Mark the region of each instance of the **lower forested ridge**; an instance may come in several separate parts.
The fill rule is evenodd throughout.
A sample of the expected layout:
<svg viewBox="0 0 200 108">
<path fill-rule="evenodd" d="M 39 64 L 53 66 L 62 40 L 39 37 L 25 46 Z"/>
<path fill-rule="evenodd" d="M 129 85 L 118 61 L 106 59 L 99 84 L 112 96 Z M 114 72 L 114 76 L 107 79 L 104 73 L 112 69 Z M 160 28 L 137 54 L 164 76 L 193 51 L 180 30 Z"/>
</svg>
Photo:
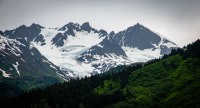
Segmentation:
<svg viewBox="0 0 200 108">
<path fill-rule="evenodd" d="M 1 105 L 10 108 L 66 108 L 131 108 L 135 107 L 138 108 L 152 107 L 155 108 L 178 108 L 176 107 L 185 108 L 196 108 L 200 107 L 200 40 L 199 40 L 187 46 L 182 49 L 173 50 L 169 55 L 166 55 L 161 59 L 154 60 L 144 64 L 135 64 L 128 66 L 121 66 L 110 70 L 106 73 L 89 77 L 73 79 L 67 82 L 61 84 L 57 84 L 51 85 L 43 89 L 34 89 L 30 91 L 22 93 L 22 94 L 16 97 L 8 98 L 1 98 L 0 101 Z"/>
</svg>

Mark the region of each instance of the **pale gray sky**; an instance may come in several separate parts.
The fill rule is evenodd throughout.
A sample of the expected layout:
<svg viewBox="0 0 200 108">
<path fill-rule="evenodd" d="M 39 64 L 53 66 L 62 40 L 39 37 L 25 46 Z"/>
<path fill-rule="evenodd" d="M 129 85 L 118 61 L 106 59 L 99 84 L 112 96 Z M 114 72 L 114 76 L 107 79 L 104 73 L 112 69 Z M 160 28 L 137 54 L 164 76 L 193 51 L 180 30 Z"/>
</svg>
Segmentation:
<svg viewBox="0 0 200 108">
<path fill-rule="evenodd" d="M 37 23 L 43 26 L 48 27 L 61 27 L 69 22 L 73 22 L 81 24 L 85 22 L 89 22 L 92 27 L 99 29 L 104 29 L 109 32 L 113 30 L 116 32 L 126 29 L 127 27 L 135 25 L 138 22 L 143 25 L 156 32 L 163 35 L 169 39 L 173 41 L 181 47 L 200 38 L 200 0 L 0 0 L 0 30 L 4 31 L 6 29 L 10 30 L 15 28 L 23 24 L 29 26 L 33 23 Z"/>
</svg>

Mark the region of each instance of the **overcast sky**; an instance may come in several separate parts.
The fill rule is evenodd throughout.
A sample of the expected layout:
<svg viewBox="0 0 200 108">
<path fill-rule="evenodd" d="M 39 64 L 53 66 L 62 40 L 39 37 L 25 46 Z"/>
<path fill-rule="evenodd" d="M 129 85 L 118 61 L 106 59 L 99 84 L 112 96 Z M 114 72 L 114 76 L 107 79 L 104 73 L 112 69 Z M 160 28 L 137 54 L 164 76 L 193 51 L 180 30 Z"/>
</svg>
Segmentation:
<svg viewBox="0 0 200 108">
<path fill-rule="evenodd" d="M 137 22 L 158 33 L 163 35 L 177 44 L 181 47 L 196 40 L 200 37 L 200 0 L 0 0 L 0 30 L 4 31 L 6 29 L 10 30 L 15 28 L 23 24 L 29 26 L 33 23 L 36 23 L 46 27 L 61 27 L 69 22 L 73 22 L 81 24 L 85 22 L 89 22 L 92 27 L 99 29 L 104 29 L 109 32 L 112 31 L 118 32 L 123 30 L 130 26 L 134 26 Z"/>
</svg>

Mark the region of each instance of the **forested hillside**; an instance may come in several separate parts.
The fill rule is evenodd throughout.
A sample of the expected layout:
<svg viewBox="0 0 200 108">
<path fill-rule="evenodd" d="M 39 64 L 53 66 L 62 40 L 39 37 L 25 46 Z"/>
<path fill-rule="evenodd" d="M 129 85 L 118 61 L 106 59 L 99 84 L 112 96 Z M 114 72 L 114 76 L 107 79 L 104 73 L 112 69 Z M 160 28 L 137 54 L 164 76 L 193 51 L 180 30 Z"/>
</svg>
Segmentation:
<svg viewBox="0 0 200 108">
<path fill-rule="evenodd" d="M 183 108 L 185 107 L 196 108 L 200 107 L 200 40 L 199 40 L 187 46 L 182 49 L 173 50 L 169 55 L 165 55 L 162 59 L 153 60 L 145 64 L 135 64 L 128 66 L 123 66 L 112 69 L 106 73 L 101 75 L 97 75 L 80 79 L 74 79 L 69 81 L 62 84 L 57 84 L 49 86 L 44 89 L 35 89 L 31 91 L 22 93 L 20 96 L 11 98 L 3 98 L 0 100 L 1 106 L 6 106 L 9 108 L 27 108 L 93 108 L 100 108 L 104 107 L 109 108 L 131 108 L 135 107 L 138 108 L 153 107 L 176 108 L 178 107 Z"/>
</svg>

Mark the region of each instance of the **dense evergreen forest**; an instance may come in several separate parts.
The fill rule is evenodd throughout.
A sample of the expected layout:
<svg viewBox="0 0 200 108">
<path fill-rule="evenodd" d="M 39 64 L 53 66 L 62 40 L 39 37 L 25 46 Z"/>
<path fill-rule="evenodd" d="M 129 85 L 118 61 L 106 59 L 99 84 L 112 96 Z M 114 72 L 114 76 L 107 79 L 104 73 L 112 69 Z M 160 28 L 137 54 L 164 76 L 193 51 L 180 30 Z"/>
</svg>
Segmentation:
<svg viewBox="0 0 200 108">
<path fill-rule="evenodd" d="M 175 108 L 179 107 L 182 108 L 186 107 L 195 108 L 200 108 L 200 40 L 197 41 L 181 49 L 172 50 L 172 52 L 168 55 L 164 55 L 162 59 L 158 59 L 150 61 L 144 64 L 135 64 L 128 66 L 121 66 L 110 70 L 104 74 L 96 75 L 89 77 L 73 79 L 67 82 L 61 84 L 57 84 L 51 85 L 43 89 L 38 88 L 21 94 L 19 96 L 10 98 L 6 97 L 0 99 L 0 104 L 6 108 L 134 108 L 132 107 L 141 108 L 151 107 L 156 108 Z"/>
</svg>

